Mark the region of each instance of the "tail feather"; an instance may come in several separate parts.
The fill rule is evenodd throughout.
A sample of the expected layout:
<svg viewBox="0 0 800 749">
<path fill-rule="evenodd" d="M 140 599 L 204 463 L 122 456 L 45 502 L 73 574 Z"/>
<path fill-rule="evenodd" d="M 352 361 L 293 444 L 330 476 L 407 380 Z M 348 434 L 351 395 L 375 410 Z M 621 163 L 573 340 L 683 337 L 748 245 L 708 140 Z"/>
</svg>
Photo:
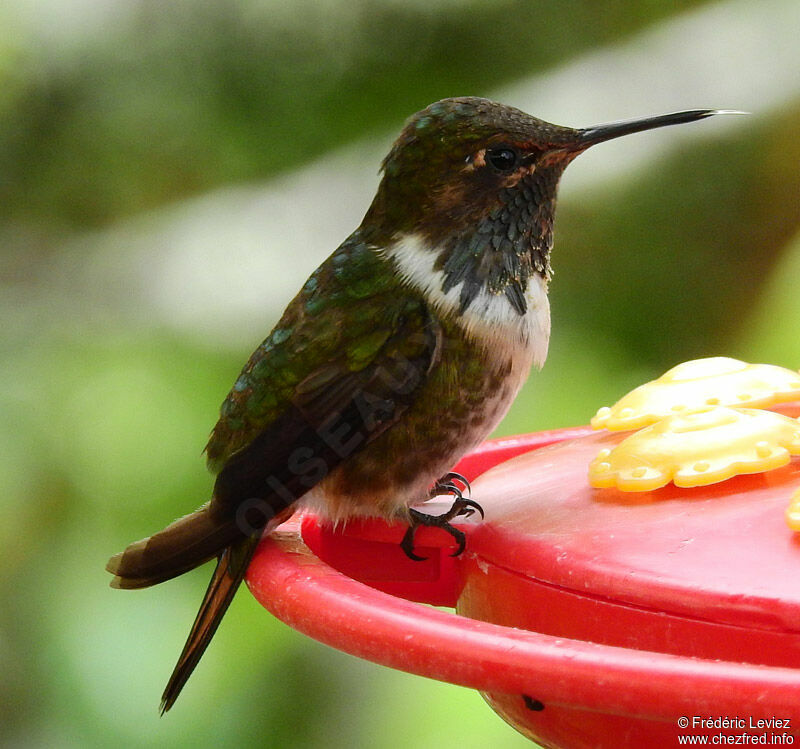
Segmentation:
<svg viewBox="0 0 800 749">
<path fill-rule="evenodd" d="M 162 715 L 171 708 L 206 649 L 242 580 L 259 541 L 259 536 L 250 536 L 220 552 L 216 567 L 196 618 L 184 647 L 163 694 L 160 709 Z"/>
<path fill-rule="evenodd" d="M 111 557 L 105 568 L 115 576 L 111 583 L 111 587 L 126 589 L 147 587 L 178 576 L 218 555 L 221 549 L 241 538 L 242 534 L 233 522 L 222 523 L 211 519 L 208 509 L 204 507 L 192 514 L 182 517 L 154 535 L 131 544 L 123 551 Z"/>
<path fill-rule="evenodd" d="M 152 536 L 132 544 L 108 561 L 107 570 L 115 575 L 110 585 L 116 588 L 137 588 L 150 586 L 175 577 L 217 556 L 217 564 L 198 613 L 183 650 L 162 696 L 161 714 L 170 709 L 205 651 L 243 578 L 263 532 L 268 533 L 291 515 L 291 507 L 269 519 L 260 532 L 246 536 L 233 519 L 228 520 L 212 519 L 207 505 L 197 511 L 178 520 Z"/>
</svg>

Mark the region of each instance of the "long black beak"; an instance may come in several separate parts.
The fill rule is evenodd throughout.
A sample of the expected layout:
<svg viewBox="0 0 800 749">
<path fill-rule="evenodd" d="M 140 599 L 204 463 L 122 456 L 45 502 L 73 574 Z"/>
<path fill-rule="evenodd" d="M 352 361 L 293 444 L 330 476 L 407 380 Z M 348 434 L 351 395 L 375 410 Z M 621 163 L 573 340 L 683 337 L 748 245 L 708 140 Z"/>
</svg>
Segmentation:
<svg viewBox="0 0 800 749">
<path fill-rule="evenodd" d="M 578 130 L 578 137 L 572 147 L 576 150 L 583 150 L 598 143 L 604 142 L 615 138 L 637 132 L 678 124 L 691 122 L 720 114 L 747 114 L 743 112 L 732 110 L 698 109 L 671 113 L 662 115 L 638 119 L 609 123 Z"/>
</svg>

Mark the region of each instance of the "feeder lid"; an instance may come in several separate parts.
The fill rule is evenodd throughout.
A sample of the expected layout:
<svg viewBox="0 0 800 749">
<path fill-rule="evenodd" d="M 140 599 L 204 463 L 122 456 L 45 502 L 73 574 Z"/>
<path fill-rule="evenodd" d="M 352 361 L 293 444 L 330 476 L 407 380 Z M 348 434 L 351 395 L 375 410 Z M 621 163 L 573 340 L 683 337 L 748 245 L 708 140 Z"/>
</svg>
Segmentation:
<svg viewBox="0 0 800 749">
<path fill-rule="evenodd" d="M 625 434 L 602 432 L 550 446 L 512 459 L 490 470 L 473 483 L 473 497 L 485 501 L 486 519 L 470 533 L 469 550 L 483 561 L 553 586 L 638 607 L 740 626 L 800 631 L 800 544 L 785 522 L 786 507 L 800 484 L 800 462 L 795 460 L 767 473 L 736 476 L 720 483 L 696 488 L 682 488 L 672 485 L 633 494 L 614 488 L 593 488 L 587 479 L 587 467 L 600 450 L 613 450 Z"/>
<path fill-rule="evenodd" d="M 642 401 L 639 427 L 667 416 L 666 423 L 622 447 L 625 433 L 576 429 L 492 441 L 464 458 L 455 469 L 466 476 L 487 517 L 455 520 L 467 536 L 467 552 L 453 558 L 453 537 L 436 528 L 419 528 L 414 547 L 427 561 L 411 562 L 398 547 L 406 527 L 371 519 L 334 528 L 309 514 L 261 542 L 248 572 L 248 583 L 258 599 L 282 620 L 326 643 L 390 666 L 481 689 L 508 721 L 550 746 L 672 746 L 680 715 L 792 715 L 800 693 L 800 541 L 791 531 L 800 526 L 800 460 L 793 459 L 800 404 L 780 405 L 781 415 L 708 407 L 738 376 L 734 405 L 755 405 L 755 388 L 740 382 L 750 365 L 718 358 L 673 368 L 695 388 L 669 387 L 673 397 L 654 409 Z M 588 466 L 597 455 L 614 475 L 598 489 L 589 483 Z M 786 400 L 785 390 L 773 383 L 760 405 Z M 639 483 L 653 464 L 661 474 L 657 486 Z M 402 599 L 456 607 L 459 616 Z M 686 488 L 678 464 L 692 467 L 691 487 Z M 694 447 L 684 450 L 680 434 L 687 435 Z M 532 695 L 548 709 L 534 712 Z M 712 474 L 722 482 L 699 487 Z M 632 425 L 626 410 L 617 423 Z"/>
<path fill-rule="evenodd" d="M 319 640 L 350 653 L 393 667 L 479 689 L 490 695 L 507 720 L 554 746 L 576 745 L 570 738 L 592 726 L 591 746 L 655 746 L 654 725 L 672 741 L 678 716 L 712 714 L 763 717 L 792 714 L 800 699 L 796 646 L 792 657 L 784 658 L 780 648 L 792 630 L 782 628 L 767 660 L 757 656 L 748 663 L 739 650 L 731 654 L 686 657 L 682 648 L 643 648 L 600 638 L 507 625 L 490 616 L 455 616 L 433 606 L 420 606 L 397 596 L 454 606 L 466 614 L 473 578 L 487 577 L 491 591 L 498 575 L 520 578 L 530 591 L 536 578 L 556 583 L 542 586 L 555 594 L 596 584 L 596 603 L 631 598 L 631 590 L 662 587 L 659 593 L 637 599 L 655 601 L 661 608 L 642 606 L 644 629 L 663 631 L 674 641 L 677 619 L 658 614 L 670 605 L 712 622 L 736 610 L 732 597 L 741 591 L 738 619 L 747 623 L 738 640 L 760 654 L 763 638 L 749 637 L 759 624 L 766 628 L 796 623 L 797 593 L 792 594 L 800 548 L 774 509 L 779 500 L 766 496 L 772 487 L 779 494 L 800 475 L 798 461 L 769 473 L 739 477 L 703 490 L 703 498 L 671 485 L 652 493 L 632 494 L 589 488 L 585 471 L 589 458 L 624 435 L 594 434 L 583 428 L 497 440 L 483 445 L 455 467 L 472 481 L 492 522 L 462 524 L 469 536 L 467 552 L 453 559 L 451 538 L 436 529 L 420 529 L 441 534 L 442 554 L 437 557 L 434 537 L 426 541 L 428 561 L 410 563 L 397 546 L 405 528 L 356 522 L 336 529 L 305 515 L 301 543 L 297 518 L 263 540 L 247 573 L 248 584 L 258 600 L 283 621 Z M 399 569 L 401 559 L 410 564 L 419 582 L 380 579 L 379 568 Z M 546 608 L 553 595 L 514 598 L 532 608 Z M 522 695 L 534 695 L 548 706 L 544 712 L 532 712 Z M 583 617 L 602 635 L 611 626 L 584 612 Z M 625 506 L 634 509 L 638 522 L 619 520 Z M 658 566 L 658 556 L 674 556 L 678 564 Z M 697 609 L 689 596 L 699 582 Z M 709 585 L 708 578 L 722 571 L 723 580 Z M 718 548 L 711 548 L 708 536 L 719 536 Z M 661 538 L 661 520 L 671 516 Z M 692 535 L 704 524 L 705 536 Z M 716 552 L 724 549 L 727 563 Z"/>
</svg>

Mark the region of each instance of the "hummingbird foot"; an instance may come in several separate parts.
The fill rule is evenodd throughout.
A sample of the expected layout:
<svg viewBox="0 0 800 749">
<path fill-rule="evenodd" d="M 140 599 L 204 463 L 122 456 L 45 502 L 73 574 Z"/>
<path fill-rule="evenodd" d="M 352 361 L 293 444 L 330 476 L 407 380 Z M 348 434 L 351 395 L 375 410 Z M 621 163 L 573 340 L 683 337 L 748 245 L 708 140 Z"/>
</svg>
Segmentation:
<svg viewBox="0 0 800 749">
<path fill-rule="evenodd" d="M 444 522 L 448 521 L 460 516 L 469 517 L 477 511 L 483 519 L 484 512 L 481 506 L 473 500 L 463 496 L 463 492 L 471 493 L 471 487 L 469 481 L 461 474 L 454 472 L 449 472 L 435 482 L 429 493 L 431 498 L 447 494 L 453 495 L 455 500 L 449 511 L 438 517 Z M 463 491 L 455 482 L 459 483 L 464 487 Z"/>
<path fill-rule="evenodd" d="M 469 481 L 461 474 L 454 472 L 448 472 L 434 483 L 429 492 L 431 498 L 445 494 L 452 494 L 458 498 L 462 498 L 464 490 L 467 494 L 471 494 L 471 487 Z M 463 486 L 463 490 L 459 488 L 455 482 L 459 483 Z"/>
<path fill-rule="evenodd" d="M 416 531 L 419 526 L 437 527 L 447 532 L 457 542 L 457 547 L 451 556 L 455 557 L 460 555 L 465 550 L 466 538 L 463 532 L 451 525 L 450 521 L 459 516 L 469 517 L 477 511 L 483 519 L 484 515 L 482 507 L 473 500 L 464 498 L 458 488 L 454 485 L 448 491 L 457 497 L 448 511 L 440 515 L 429 515 L 414 509 L 409 509 L 410 523 L 400 545 L 405 554 L 414 561 L 424 561 L 428 558 L 417 555 L 414 551 L 414 539 Z"/>
</svg>

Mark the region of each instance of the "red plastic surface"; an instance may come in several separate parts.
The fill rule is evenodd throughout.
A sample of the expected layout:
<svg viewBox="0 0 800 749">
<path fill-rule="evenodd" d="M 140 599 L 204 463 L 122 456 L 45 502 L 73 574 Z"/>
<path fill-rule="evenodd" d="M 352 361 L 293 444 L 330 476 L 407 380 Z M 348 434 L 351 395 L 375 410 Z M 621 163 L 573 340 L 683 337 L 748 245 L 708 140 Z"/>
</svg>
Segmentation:
<svg viewBox="0 0 800 749">
<path fill-rule="evenodd" d="M 492 470 L 474 484 L 475 495 L 485 499 L 486 519 L 469 536 L 473 563 L 482 565 L 486 573 L 463 571 L 467 584 L 458 611 L 504 624 L 644 649 L 800 667 L 800 543 L 784 522 L 784 510 L 793 491 L 800 485 L 800 460 L 766 473 L 738 477 L 709 487 L 686 490 L 674 487 L 634 494 L 588 487 L 585 466 L 599 450 L 624 436 L 601 433 L 518 457 Z M 663 614 L 653 622 L 653 611 Z"/>
<path fill-rule="evenodd" d="M 455 547 L 452 538 L 441 530 L 425 527 L 418 529 L 415 539 L 416 553 L 427 558 L 423 563 L 410 560 L 398 546 L 408 526 L 401 524 L 388 525 L 385 521 L 374 519 L 351 520 L 341 532 L 336 532 L 312 515 L 306 515 L 302 522 L 302 538 L 315 554 L 336 569 L 375 588 L 410 600 L 437 605 L 455 607 L 463 582 L 459 569 L 463 560 L 451 557 Z M 566 439 L 593 434 L 591 427 L 577 427 L 486 441 L 479 450 L 467 455 L 455 469 L 472 482 L 489 469 L 519 455 Z M 477 526 L 465 523 L 461 528 L 469 535 Z"/>
<path fill-rule="evenodd" d="M 760 478 L 744 477 L 706 497 L 663 494 L 646 497 L 578 491 L 571 476 L 580 464 L 585 488 L 585 460 L 570 457 L 571 447 L 558 445 L 505 464 L 474 483 L 474 493 L 487 511 L 486 522 L 462 525 L 468 536 L 467 553 L 453 560 L 450 538 L 434 529 L 422 529 L 418 548 L 432 557 L 425 563 L 409 563 L 396 546 L 406 529 L 374 522 L 354 524 L 337 533 L 306 516 L 301 540 L 297 520 L 262 543 L 247 575 L 252 592 L 271 612 L 300 631 L 347 652 L 400 669 L 480 689 L 497 711 L 525 733 L 554 748 L 675 746 L 678 735 L 702 731 L 682 730 L 675 721 L 681 716 L 793 717 L 800 722 L 800 676 L 797 637 L 800 548 L 781 519 L 786 496 L 770 496 L 768 489 L 800 482 L 798 462 Z M 457 467 L 471 479 L 496 462 L 555 440 L 557 432 L 489 443 Z M 403 600 L 396 596 L 451 605 L 475 618 L 455 615 Z M 578 439 L 578 452 L 594 450 L 601 435 Z M 545 703 L 544 711 L 528 710 L 523 694 Z M 562 431 L 568 437 L 585 435 L 589 429 Z"/>
<path fill-rule="evenodd" d="M 741 695 L 745 695 L 759 715 L 796 708 L 800 703 L 800 672 L 790 669 L 705 661 L 593 644 L 502 627 L 429 608 L 377 591 L 335 571 L 311 554 L 294 532 L 265 539 L 247 576 L 252 593 L 279 618 L 306 634 L 350 653 L 393 667 L 479 689 L 534 694 L 547 703 L 580 704 L 587 708 L 621 711 L 626 714 L 653 717 L 698 708 L 698 691 L 706 710 L 734 710 L 741 706 Z M 661 675 L 657 682 L 652 678 L 655 670 Z"/>
</svg>

